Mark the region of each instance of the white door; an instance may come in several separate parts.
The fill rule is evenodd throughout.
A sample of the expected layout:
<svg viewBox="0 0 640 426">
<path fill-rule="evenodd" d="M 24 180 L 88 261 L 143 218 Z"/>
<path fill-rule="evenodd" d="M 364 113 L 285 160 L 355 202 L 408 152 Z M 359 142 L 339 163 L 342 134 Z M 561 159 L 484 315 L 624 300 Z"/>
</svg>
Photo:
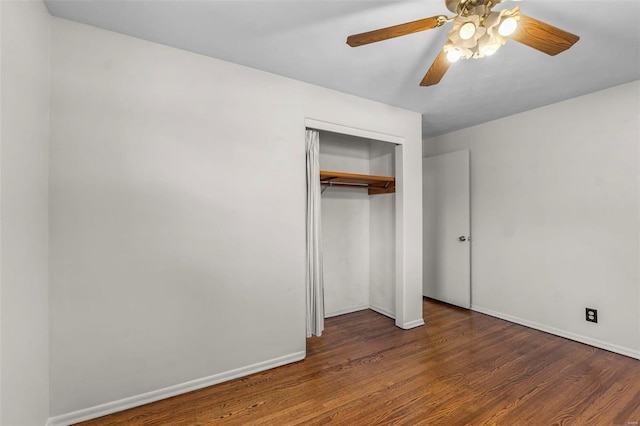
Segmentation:
<svg viewBox="0 0 640 426">
<path fill-rule="evenodd" d="M 470 261 L 470 208 L 469 151 L 465 150 L 424 158 L 423 162 L 423 213 L 424 217 L 423 236 L 424 245 L 423 256 L 424 273 L 423 292 L 424 296 L 466 308 L 470 308 L 471 300 Z"/>
</svg>

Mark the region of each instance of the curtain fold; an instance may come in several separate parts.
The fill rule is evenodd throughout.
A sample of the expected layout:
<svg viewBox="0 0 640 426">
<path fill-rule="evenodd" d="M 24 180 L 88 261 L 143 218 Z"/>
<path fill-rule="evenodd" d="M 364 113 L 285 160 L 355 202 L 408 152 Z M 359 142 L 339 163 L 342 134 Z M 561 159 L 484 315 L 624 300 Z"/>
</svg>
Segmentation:
<svg viewBox="0 0 640 426">
<path fill-rule="evenodd" d="M 319 131 L 307 129 L 306 133 L 307 195 L 307 220 L 306 227 L 307 235 L 306 242 L 307 246 L 306 261 L 306 294 L 307 298 L 306 321 L 306 334 L 308 338 L 314 335 L 320 336 L 324 328 L 324 292 L 321 224 L 321 195 L 319 153 Z"/>
</svg>

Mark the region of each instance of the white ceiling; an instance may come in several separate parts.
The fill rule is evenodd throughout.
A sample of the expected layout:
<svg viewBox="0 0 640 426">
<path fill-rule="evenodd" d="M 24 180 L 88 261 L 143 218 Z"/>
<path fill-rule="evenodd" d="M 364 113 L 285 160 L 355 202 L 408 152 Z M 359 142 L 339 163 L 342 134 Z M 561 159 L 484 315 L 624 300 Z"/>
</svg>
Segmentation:
<svg viewBox="0 0 640 426">
<path fill-rule="evenodd" d="M 492 57 L 460 61 L 452 65 L 439 85 L 419 88 L 419 83 L 446 40 L 450 24 L 440 28 L 356 48 L 347 47 L 345 39 L 349 35 L 440 14 L 451 16 L 442 0 L 403 1 L 327 0 L 192 1 L 178 0 L 137 1 L 133 0 L 44 0 L 51 14 L 60 17 L 213 57 L 422 113 L 424 137 L 430 137 L 620 84 L 640 78 L 640 1 L 588 0 L 526 0 L 518 3 L 506 2 L 495 9 L 520 6 L 522 13 L 579 35 L 582 39 L 568 51 L 552 57 L 511 40 Z"/>
</svg>

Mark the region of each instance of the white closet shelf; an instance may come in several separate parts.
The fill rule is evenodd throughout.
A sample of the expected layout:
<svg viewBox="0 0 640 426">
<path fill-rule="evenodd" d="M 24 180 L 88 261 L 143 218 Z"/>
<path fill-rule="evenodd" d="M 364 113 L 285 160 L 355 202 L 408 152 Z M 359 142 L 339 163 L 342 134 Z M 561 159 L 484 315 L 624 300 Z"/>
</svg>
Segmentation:
<svg viewBox="0 0 640 426">
<path fill-rule="evenodd" d="M 320 184 L 326 187 L 331 186 L 353 187 L 360 188 L 368 188 L 368 195 L 392 193 L 395 193 L 395 177 L 357 174 L 329 171 L 320 171 Z"/>
</svg>

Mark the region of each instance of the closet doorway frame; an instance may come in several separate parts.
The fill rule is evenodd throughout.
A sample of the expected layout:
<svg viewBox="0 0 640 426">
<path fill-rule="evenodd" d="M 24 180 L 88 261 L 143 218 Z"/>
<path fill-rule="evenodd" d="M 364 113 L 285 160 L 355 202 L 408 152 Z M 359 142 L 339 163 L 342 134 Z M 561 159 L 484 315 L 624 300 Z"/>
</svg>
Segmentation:
<svg viewBox="0 0 640 426">
<path fill-rule="evenodd" d="M 407 231 L 404 226 L 406 210 L 403 186 L 404 178 L 404 151 L 405 137 L 391 135 L 374 131 L 352 127 L 306 117 L 304 130 L 309 129 L 324 131 L 390 143 L 395 145 L 394 157 L 396 181 L 395 204 L 395 287 L 395 326 L 404 329 L 409 329 L 424 324 L 423 320 L 405 323 L 405 302 L 407 295 L 407 285 L 405 271 L 405 259 L 404 248 L 405 236 Z"/>
</svg>

